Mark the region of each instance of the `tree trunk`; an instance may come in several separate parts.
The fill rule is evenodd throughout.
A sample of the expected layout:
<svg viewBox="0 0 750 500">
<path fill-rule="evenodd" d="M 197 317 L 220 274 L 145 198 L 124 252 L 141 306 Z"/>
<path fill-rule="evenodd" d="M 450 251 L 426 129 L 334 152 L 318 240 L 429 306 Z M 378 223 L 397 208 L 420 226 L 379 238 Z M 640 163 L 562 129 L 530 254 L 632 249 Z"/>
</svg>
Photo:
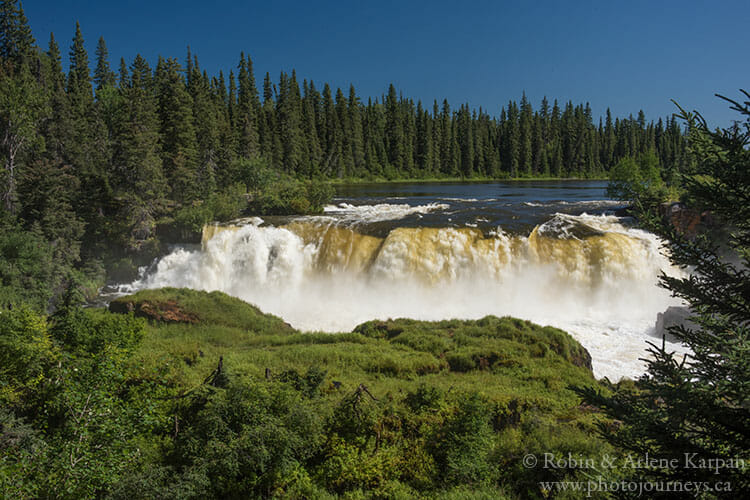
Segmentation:
<svg viewBox="0 0 750 500">
<path fill-rule="evenodd" d="M 22 144 L 16 137 L 7 132 L 4 142 L 8 150 L 8 155 L 6 159 L 5 166 L 7 176 L 6 185 L 2 197 L 3 204 L 6 210 L 13 215 L 15 215 L 16 209 L 16 189 L 15 166 L 15 157 Z"/>
</svg>

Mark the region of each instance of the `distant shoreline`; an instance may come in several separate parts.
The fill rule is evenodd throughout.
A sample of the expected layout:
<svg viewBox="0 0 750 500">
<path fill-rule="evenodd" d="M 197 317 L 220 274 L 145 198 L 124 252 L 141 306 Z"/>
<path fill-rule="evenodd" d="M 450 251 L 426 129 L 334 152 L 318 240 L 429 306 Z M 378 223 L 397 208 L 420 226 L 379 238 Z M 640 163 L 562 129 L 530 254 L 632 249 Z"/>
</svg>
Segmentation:
<svg viewBox="0 0 750 500">
<path fill-rule="evenodd" d="M 508 178 L 470 178 L 452 177 L 450 178 L 424 178 L 402 179 L 333 179 L 326 181 L 335 186 L 340 185 L 363 184 L 416 184 L 439 183 L 478 183 L 513 182 L 556 181 L 608 181 L 609 177 L 595 177 L 591 178 L 573 177 L 538 177 L 528 178 L 524 177 Z"/>
</svg>

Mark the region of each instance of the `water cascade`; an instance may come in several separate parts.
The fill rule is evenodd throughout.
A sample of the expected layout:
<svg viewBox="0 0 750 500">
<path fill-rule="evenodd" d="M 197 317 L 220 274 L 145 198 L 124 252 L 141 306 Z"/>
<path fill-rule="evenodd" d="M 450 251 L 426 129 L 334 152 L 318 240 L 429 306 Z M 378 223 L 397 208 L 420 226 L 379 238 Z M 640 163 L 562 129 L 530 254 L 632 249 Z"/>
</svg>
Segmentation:
<svg viewBox="0 0 750 500">
<path fill-rule="evenodd" d="M 660 271 L 677 272 L 660 252 L 660 241 L 652 234 L 623 225 L 617 217 L 558 214 L 532 230 L 528 236 L 507 234 L 500 228 L 485 232 L 474 227 L 392 227 L 383 238 L 365 233 L 357 225 L 329 217 L 298 218 L 274 227 L 256 218 L 225 225 L 206 225 L 201 250 L 177 249 L 159 261 L 155 269 L 131 286 L 135 289 L 169 286 L 224 291 L 281 317 L 299 329 L 333 332 L 349 331 L 366 320 L 402 317 L 430 320 L 510 315 L 566 329 L 592 353 L 595 374 L 616 380 L 623 376 L 636 376 L 644 371 L 641 360 L 657 314 L 676 302 L 656 284 Z"/>
</svg>

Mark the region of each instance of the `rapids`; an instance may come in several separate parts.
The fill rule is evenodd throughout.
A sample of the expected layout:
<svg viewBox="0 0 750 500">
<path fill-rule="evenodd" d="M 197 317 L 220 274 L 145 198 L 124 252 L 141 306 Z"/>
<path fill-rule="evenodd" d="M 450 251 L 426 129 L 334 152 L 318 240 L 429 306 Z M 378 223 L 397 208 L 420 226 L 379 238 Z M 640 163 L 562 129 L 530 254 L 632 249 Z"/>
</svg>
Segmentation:
<svg viewBox="0 0 750 500">
<path fill-rule="evenodd" d="M 257 218 L 204 227 L 201 249 L 177 248 L 123 291 L 169 286 L 222 291 L 241 298 L 285 319 L 299 330 L 336 332 L 349 331 L 366 320 L 402 317 L 429 320 L 509 315 L 565 329 L 587 348 L 592 356 L 595 375 L 613 380 L 642 374 L 647 340 L 658 341 L 651 336 L 657 314 L 677 302 L 656 285 L 659 272 L 678 273 L 660 251 L 660 240 L 654 235 L 627 225 L 615 216 L 557 213 L 525 234 L 508 234 L 502 227 L 480 228 L 471 223 L 440 227 L 377 226 L 377 222 L 444 212 L 448 204 L 407 205 L 382 203 L 356 206 L 345 204 L 328 207 L 324 216 L 291 218 L 271 224 Z"/>
</svg>

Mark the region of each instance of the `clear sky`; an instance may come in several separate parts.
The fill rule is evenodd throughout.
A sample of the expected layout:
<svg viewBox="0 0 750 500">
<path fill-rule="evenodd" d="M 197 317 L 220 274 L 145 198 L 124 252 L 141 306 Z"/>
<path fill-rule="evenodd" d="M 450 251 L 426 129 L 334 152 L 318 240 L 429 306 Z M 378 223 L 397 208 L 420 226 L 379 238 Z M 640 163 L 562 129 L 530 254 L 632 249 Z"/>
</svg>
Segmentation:
<svg viewBox="0 0 750 500">
<path fill-rule="evenodd" d="M 671 99 L 690 109 L 698 109 L 714 125 L 724 126 L 738 116 L 712 95 L 718 93 L 737 98 L 739 88 L 750 89 L 750 4 L 749 0 L 553 1 L 389 1 L 372 2 L 311 0 L 303 1 L 142 1 L 26 0 L 23 4 L 38 43 L 45 48 L 52 31 L 66 54 L 78 19 L 81 24 L 92 66 L 98 36 L 105 37 L 114 70 L 123 56 L 129 64 L 138 52 L 153 63 L 159 54 L 184 60 L 188 44 L 199 58 L 200 65 L 212 75 L 236 67 L 241 50 L 252 56 L 259 85 L 267 70 L 276 81 L 281 70 L 296 69 L 299 77 L 346 88 L 352 83 L 360 96 L 381 96 L 392 82 L 404 95 L 431 105 L 433 99 L 447 98 L 453 107 L 465 102 L 499 116 L 500 107 L 525 91 L 536 109 L 543 96 L 562 101 L 590 102 L 596 117 L 610 107 L 615 116 L 626 116 L 643 108 L 649 121 L 675 112 Z"/>
</svg>

